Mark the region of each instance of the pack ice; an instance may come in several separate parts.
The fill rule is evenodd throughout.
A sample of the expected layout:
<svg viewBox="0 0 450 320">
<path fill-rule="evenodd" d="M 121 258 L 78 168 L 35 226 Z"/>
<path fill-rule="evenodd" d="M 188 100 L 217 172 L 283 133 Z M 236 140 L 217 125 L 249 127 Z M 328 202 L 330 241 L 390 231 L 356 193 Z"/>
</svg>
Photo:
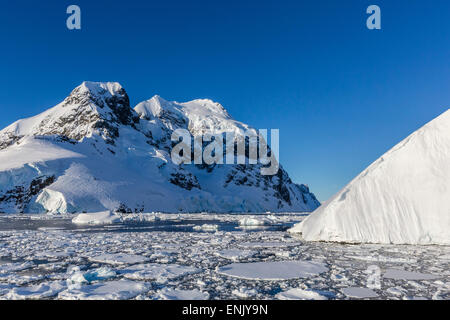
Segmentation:
<svg viewBox="0 0 450 320">
<path fill-rule="evenodd" d="M 272 176 L 260 175 L 261 165 L 175 165 L 170 156 L 173 145 L 171 136 L 175 129 L 187 129 L 194 137 L 206 133 L 219 134 L 234 133 L 236 137 L 254 129 L 232 118 L 223 106 L 210 100 L 200 99 L 184 103 L 171 102 L 156 96 L 131 108 L 128 95 L 119 83 L 84 82 L 76 88 L 61 103 L 34 117 L 19 120 L 0 131 L 0 212 L 12 213 L 23 212 L 44 212 L 59 213 L 116 211 L 121 212 L 148 212 L 152 211 L 173 212 L 247 212 L 312 211 L 320 205 L 307 186 L 293 183 L 284 169 Z"/>
<path fill-rule="evenodd" d="M 450 110 L 448 110 L 412 134 L 378 159 L 340 191 L 303 221 L 289 230 L 293 233 L 300 233 L 305 240 L 315 241 L 357 242 L 407 244 L 450 244 Z"/>
</svg>

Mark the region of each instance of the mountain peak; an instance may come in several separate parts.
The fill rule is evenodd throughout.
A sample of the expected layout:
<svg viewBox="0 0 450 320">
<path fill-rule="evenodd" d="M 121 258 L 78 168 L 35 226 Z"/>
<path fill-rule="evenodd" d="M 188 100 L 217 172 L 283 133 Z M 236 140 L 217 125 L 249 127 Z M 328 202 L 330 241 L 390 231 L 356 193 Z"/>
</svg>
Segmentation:
<svg viewBox="0 0 450 320">
<path fill-rule="evenodd" d="M 102 108 L 107 104 L 109 104 L 108 101 L 113 101 L 114 105 L 118 103 L 130 108 L 129 102 L 129 98 L 125 90 L 119 83 L 115 82 L 96 82 L 84 81 L 81 85 L 77 86 L 65 100 L 64 102 L 66 105 L 70 105 L 77 104 L 86 105 L 92 102 Z"/>
<path fill-rule="evenodd" d="M 79 92 L 88 92 L 94 95 L 104 95 L 106 94 L 111 96 L 118 95 L 122 95 L 125 90 L 123 88 L 120 83 L 116 82 L 100 82 L 84 81 L 83 83 L 74 89 L 74 91 Z"/>
<path fill-rule="evenodd" d="M 178 108 L 176 108 L 176 104 L 172 102 L 166 100 L 158 95 L 154 95 L 151 99 L 141 102 L 133 109 L 139 114 L 139 116 L 144 119 L 150 119 L 155 117 L 159 117 L 162 115 L 163 111 L 172 113 L 175 112 L 181 112 L 178 110 L 174 110 Z"/>
<path fill-rule="evenodd" d="M 119 135 L 119 126 L 122 125 L 135 127 L 135 123 L 139 121 L 137 114 L 130 107 L 129 98 L 123 87 L 118 82 L 93 82 L 85 81 L 74 89 L 66 99 L 61 103 L 33 117 L 17 121 L 0 132 L 0 148 L 8 146 L 26 136 L 41 136 L 56 135 L 64 139 L 68 139 L 80 141 L 85 137 L 89 137 L 95 132 L 102 136 L 107 142 L 112 144 L 114 139 Z"/>
<path fill-rule="evenodd" d="M 185 111 L 191 113 L 197 114 L 203 116 L 214 116 L 227 119 L 231 119 L 231 117 L 226 110 L 221 104 L 214 101 L 210 99 L 196 99 L 191 101 L 180 103 Z"/>
<path fill-rule="evenodd" d="M 84 81 L 82 84 L 75 88 L 67 98 L 63 101 L 63 106 L 73 106 L 75 105 L 88 108 L 93 104 L 101 109 L 106 110 L 100 113 L 106 112 L 105 111 L 111 115 L 113 121 L 125 125 L 129 125 L 136 122 L 137 117 L 131 108 L 129 98 L 124 88 L 117 82 L 98 82 Z M 111 113 L 107 112 L 109 108 L 113 112 Z"/>
</svg>

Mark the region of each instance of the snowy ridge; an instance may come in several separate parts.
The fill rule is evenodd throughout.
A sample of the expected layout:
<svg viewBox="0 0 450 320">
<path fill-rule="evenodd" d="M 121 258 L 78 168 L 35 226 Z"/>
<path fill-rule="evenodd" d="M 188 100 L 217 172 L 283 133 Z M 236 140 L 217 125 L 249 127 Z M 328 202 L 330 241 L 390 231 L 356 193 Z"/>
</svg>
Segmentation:
<svg viewBox="0 0 450 320">
<path fill-rule="evenodd" d="M 303 221 L 289 231 L 295 233 L 301 233 L 303 238 L 307 240 L 407 244 L 450 244 L 450 109 L 415 132 L 398 144 L 372 164 L 345 187 Z"/>
<path fill-rule="evenodd" d="M 264 176 L 260 174 L 261 165 L 175 165 L 171 160 L 170 154 L 172 146 L 171 133 L 178 128 L 189 130 L 192 135 L 233 132 L 239 134 L 251 128 L 244 124 L 231 118 L 223 106 L 210 100 L 200 99 L 184 103 L 172 102 L 156 96 L 131 108 L 128 95 L 119 83 L 82 82 L 63 102 L 36 116 L 18 121 L 0 131 L 0 212 L 50 212 L 54 213 L 77 212 L 98 212 L 108 210 L 123 212 L 161 211 L 166 212 L 249 212 L 312 211 L 320 205 L 307 186 L 293 183 L 282 166 L 275 176 Z"/>
</svg>

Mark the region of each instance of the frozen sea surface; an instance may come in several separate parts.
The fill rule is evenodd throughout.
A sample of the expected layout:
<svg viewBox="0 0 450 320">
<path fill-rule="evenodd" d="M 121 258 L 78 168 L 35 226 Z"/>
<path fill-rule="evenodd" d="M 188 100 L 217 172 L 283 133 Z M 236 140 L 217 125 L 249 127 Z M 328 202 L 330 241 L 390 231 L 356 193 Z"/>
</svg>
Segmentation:
<svg viewBox="0 0 450 320">
<path fill-rule="evenodd" d="M 242 218 L 261 219 L 253 215 L 218 215 L 206 214 L 162 214 L 128 215 L 121 224 L 82 227 L 71 224 L 71 216 L 53 217 L 42 215 L 0 216 L 0 299 L 321 299 L 450 299 L 450 246 L 360 245 L 301 241 L 284 231 L 305 217 L 298 215 L 283 215 L 272 217 L 260 226 L 242 229 Z"/>
</svg>

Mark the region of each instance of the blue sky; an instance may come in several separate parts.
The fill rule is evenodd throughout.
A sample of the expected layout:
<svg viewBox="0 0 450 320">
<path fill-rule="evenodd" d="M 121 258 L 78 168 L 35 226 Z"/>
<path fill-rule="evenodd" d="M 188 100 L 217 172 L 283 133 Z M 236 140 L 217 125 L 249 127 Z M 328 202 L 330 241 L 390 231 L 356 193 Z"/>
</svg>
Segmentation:
<svg viewBox="0 0 450 320">
<path fill-rule="evenodd" d="M 280 128 L 280 161 L 295 182 L 308 184 L 320 200 L 326 200 L 383 153 L 409 134 L 450 107 L 450 2 L 446 0 L 345 1 L 331 0 L 289 1 L 217 0 L 125 1 L 5 1 L 0 12 L 0 126 L 4 127 L 17 119 L 34 115 L 59 102 L 84 80 L 99 81 L 118 81 L 125 87 L 134 104 L 158 94 L 169 100 L 185 101 L 197 98 L 210 98 L 223 104 L 234 118 L 258 128 Z M 82 13 L 82 31 L 69 31 L 66 27 L 66 7 L 71 4 L 80 5 Z M 371 3 L 381 7 L 382 30 L 366 29 L 366 9 Z"/>
</svg>

